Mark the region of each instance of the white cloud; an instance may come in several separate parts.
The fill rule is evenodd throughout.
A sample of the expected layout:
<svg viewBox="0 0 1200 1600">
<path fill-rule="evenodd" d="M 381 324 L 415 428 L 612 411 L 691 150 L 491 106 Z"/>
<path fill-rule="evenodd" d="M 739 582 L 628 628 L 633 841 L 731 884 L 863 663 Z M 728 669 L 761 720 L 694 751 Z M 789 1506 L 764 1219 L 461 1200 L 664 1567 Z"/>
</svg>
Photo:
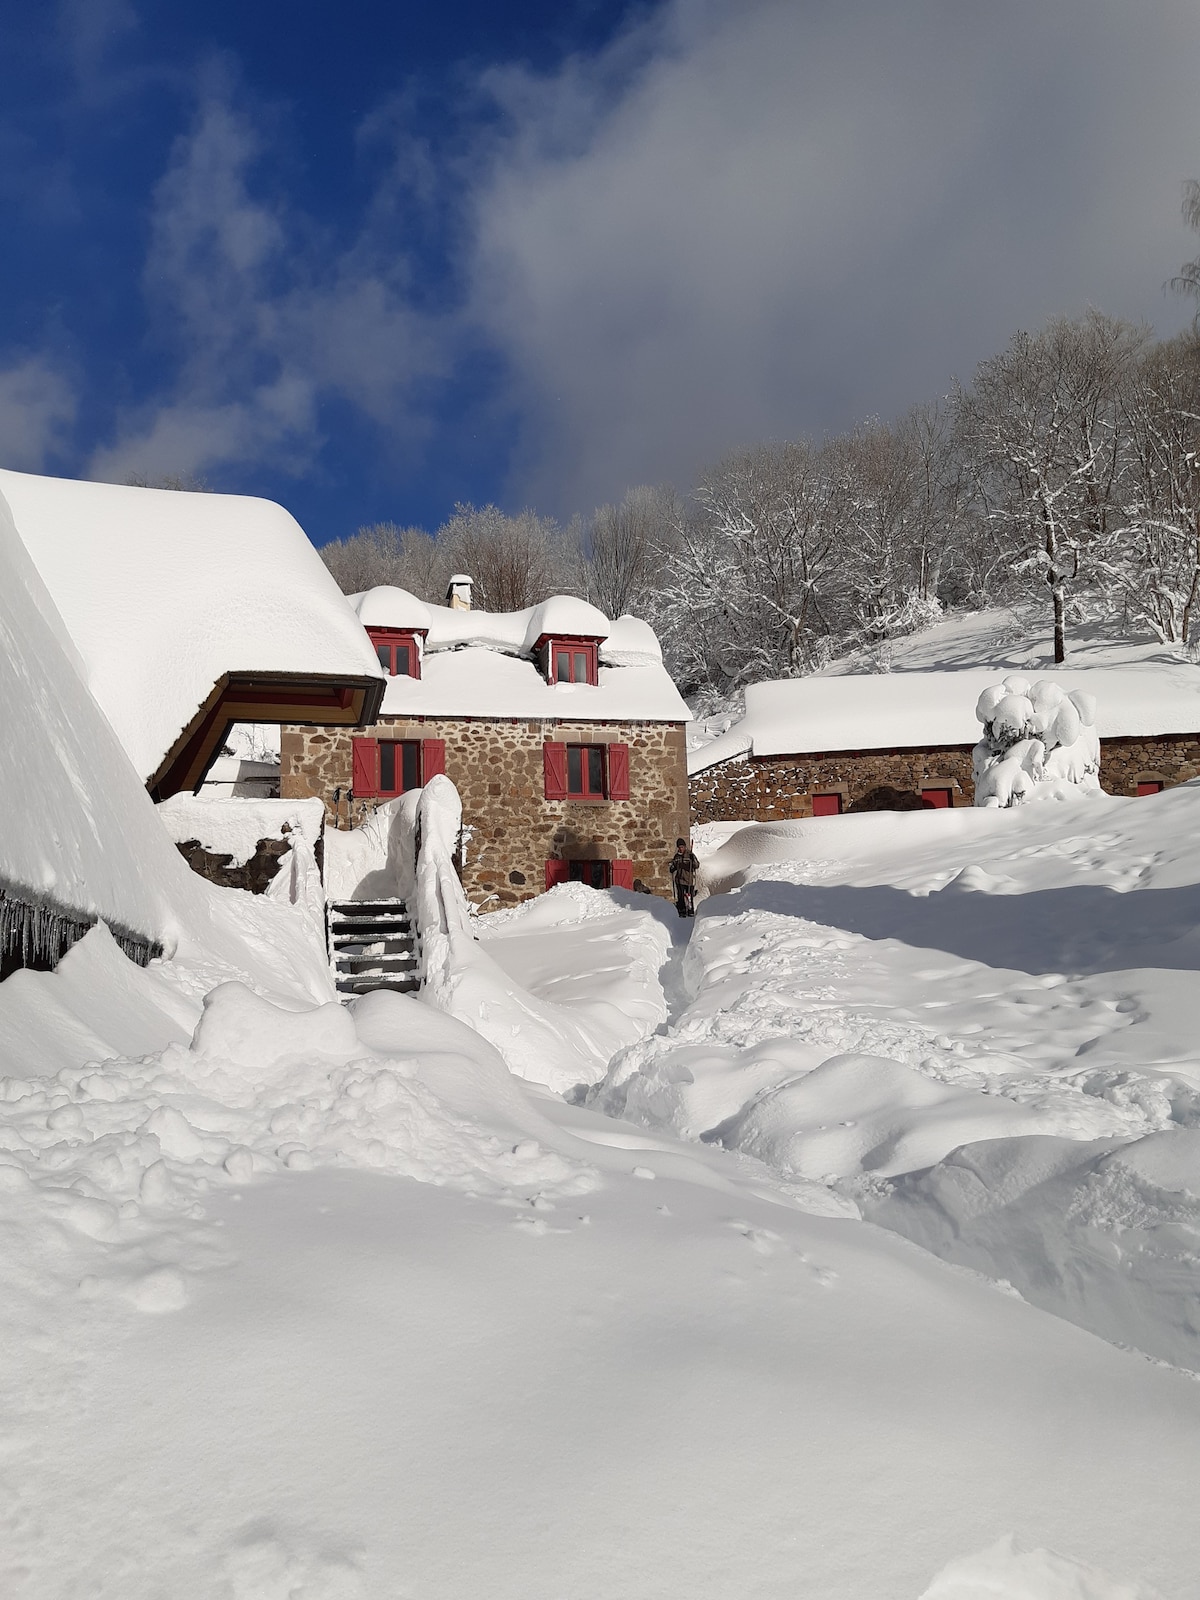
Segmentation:
<svg viewBox="0 0 1200 1600">
<path fill-rule="evenodd" d="M 0 372 L 0 464 L 16 470 L 39 471 L 47 457 L 60 443 L 65 429 L 75 417 L 75 402 L 71 388 L 66 379 L 43 357 L 35 356 Z"/>
<path fill-rule="evenodd" d="M 413 394 L 442 361 L 432 326 L 409 306 L 403 264 L 372 249 L 368 232 L 340 247 L 320 238 L 306 218 L 294 216 L 283 201 L 255 194 L 253 181 L 263 153 L 252 120 L 235 108 L 227 83 L 210 82 L 191 132 L 177 142 L 166 172 L 156 189 L 144 283 L 158 337 L 178 362 L 170 389 L 121 417 L 117 439 L 96 451 L 89 466 L 94 477 L 119 478 L 128 473 L 202 475 L 222 464 L 266 460 L 300 472 L 319 446 L 321 400 L 338 395 L 408 447 L 422 433 L 412 409 Z"/>
<path fill-rule="evenodd" d="M 688 477 L 713 455 L 750 440 L 830 430 L 931 397 L 1004 343 L 1014 329 L 1093 305 L 1173 330 L 1188 314 L 1160 288 L 1195 245 L 1178 220 L 1182 179 L 1200 169 L 1200 101 L 1194 91 L 1200 12 L 1191 0 L 1055 0 L 966 7 L 954 0 L 854 0 L 842 5 L 795 4 L 795 0 L 678 0 L 596 62 L 574 59 L 548 80 L 510 71 L 489 80 L 510 121 L 476 193 L 472 317 L 508 359 L 525 432 L 513 490 L 562 511 L 617 495 L 628 482 Z"/>
</svg>

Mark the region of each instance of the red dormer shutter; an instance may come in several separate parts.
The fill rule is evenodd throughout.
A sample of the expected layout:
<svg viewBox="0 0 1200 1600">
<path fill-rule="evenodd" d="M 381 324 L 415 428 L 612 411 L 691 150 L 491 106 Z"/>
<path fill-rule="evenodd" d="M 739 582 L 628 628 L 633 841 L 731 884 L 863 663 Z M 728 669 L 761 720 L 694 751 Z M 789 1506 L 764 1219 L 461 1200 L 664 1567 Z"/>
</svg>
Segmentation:
<svg viewBox="0 0 1200 1600">
<path fill-rule="evenodd" d="M 378 740 L 355 737 L 352 741 L 352 788 L 356 798 L 378 797 L 380 790 L 380 765 Z"/>
<path fill-rule="evenodd" d="M 612 800 L 626 800 L 630 799 L 629 747 L 624 744 L 608 744 L 608 798 Z"/>
<path fill-rule="evenodd" d="M 567 796 L 567 747 L 564 742 L 548 741 L 543 744 L 544 774 L 544 792 L 546 800 L 565 800 Z"/>
<path fill-rule="evenodd" d="M 422 783 L 428 783 L 433 777 L 445 774 L 445 741 L 441 739 L 423 739 L 422 744 Z"/>
</svg>

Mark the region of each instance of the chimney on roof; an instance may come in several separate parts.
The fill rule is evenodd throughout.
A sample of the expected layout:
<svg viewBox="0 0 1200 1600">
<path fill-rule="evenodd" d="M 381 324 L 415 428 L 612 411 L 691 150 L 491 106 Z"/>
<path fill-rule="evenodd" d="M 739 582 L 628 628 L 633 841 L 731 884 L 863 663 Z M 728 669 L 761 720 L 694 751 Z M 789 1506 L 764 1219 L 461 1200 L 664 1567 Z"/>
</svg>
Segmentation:
<svg viewBox="0 0 1200 1600">
<path fill-rule="evenodd" d="M 450 578 L 446 594 L 446 602 L 449 608 L 459 610 L 472 610 L 472 580 L 470 576 L 457 573 Z"/>
</svg>

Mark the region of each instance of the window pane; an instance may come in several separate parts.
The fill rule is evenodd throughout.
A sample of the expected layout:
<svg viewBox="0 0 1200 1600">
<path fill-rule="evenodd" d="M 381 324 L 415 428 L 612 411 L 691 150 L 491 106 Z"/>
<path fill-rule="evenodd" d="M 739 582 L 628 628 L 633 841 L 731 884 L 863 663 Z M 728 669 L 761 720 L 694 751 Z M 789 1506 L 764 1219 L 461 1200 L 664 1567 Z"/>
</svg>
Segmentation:
<svg viewBox="0 0 1200 1600">
<path fill-rule="evenodd" d="M 420 741 L 404 741 L 402 745 L 402 790 L 407 791 L 421 786 Z"/>
<path fill-rule="evenodd" d="M 570 861 L 568 864 L 568 877 L 569 881 L 584 881 L 584 869 L 587 864 L 581 861 Z"/>
<path fill-rule="evenodd" d="M 587 749 L 588 761 L 588 778 L 587 793 L 597 796 L 604 796 L 604 752 L 603 747 L 590 745 Z"/>
<path fill-rule="evenodd" d="M 395 647 L 395 662 L 394 675 L 412 675 L 410 659 L 410 646 L 406 644 L 399 644 Z"/>
<path fill-rule="evenodd" d="M 583 793 L 583 749 L 578 746 L 567 746 L 567 788 L 569 794 L 578 795 Z"/>
<path fill-rule="evenodd" d="M 555 680 L 559 682 L 571 682 L 571 657 L 568 651 L 560 650 L 555 652 Z"/>
<path fill-rule="evenodd" d="M 384 794 L 396 793 L 396 746 L 394 742 L 381 741 L 379 746 L 380 758 L 380 791 Z"/>
<path fill-rule="evenodd" d="M 392 665 L 391 646 L 386 644 L 377 644 L 376 648 L 378 660 L 383 669 L 390 674 L 392 671 Z"/>
<path fill-rule="evenodd" d="M 577 651 L 574 655 L 574 682 L 587 684 L 589 680 L 587 653 Z"/>
</svg>

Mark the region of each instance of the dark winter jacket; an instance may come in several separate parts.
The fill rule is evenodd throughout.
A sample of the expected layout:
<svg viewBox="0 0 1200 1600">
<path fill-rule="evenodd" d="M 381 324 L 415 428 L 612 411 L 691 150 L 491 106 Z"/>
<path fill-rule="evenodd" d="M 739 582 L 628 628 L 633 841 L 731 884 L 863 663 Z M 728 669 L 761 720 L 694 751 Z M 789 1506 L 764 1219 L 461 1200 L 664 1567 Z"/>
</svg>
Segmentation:
<svg viewBox="0 0 1200 1600">
<path fill-rule="evenodd" d="M 677 887 L 694 888 L 699 865 L 697 858 L 693 852 L 689 850 L 684 852 L 676 852 L 671 859 L 669 871 Z"/>
</svg>

